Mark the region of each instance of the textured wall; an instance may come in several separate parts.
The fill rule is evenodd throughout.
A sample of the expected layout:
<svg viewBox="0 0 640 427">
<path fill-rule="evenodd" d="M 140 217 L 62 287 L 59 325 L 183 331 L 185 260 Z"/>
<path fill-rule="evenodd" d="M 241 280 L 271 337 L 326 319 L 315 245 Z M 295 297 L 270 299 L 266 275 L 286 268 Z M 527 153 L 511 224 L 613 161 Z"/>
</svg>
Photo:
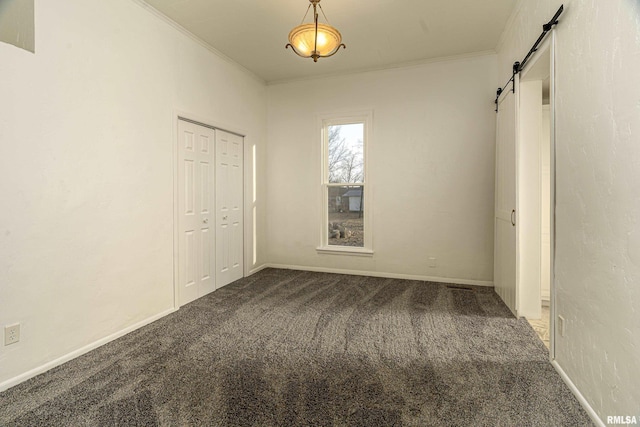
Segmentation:
<svg viewBox="0 0 640 427">
<path fill-rule="evenodd" d="M 69 0 L 52 2 L 43 0 L 36 3 L 37 51 L 35 55 L 0 42 L 0 201 L 0 325 L 18 322 L 22 323 L 22 342 L 6 347 L 0 345 L 0 383 L 161 313 L 173 306 L 173 139 L 174 111 L 182 111 L 248 131 L 250 143 L 258 146 L 258 168 L 264 167 L 264 136 L 266 132 L 266 86 L 234 65 L 224 61 L 131 1 Z M 263 204 L 264 188 L 261 182 L 257 196 Z M 263 262 L 264 250 L 259 249 L 259 262 Z"/>
<path fill-rule="evenodd" d="M 640 3 L 636 0 L 573 0 L 564 2 L 565 11 L 557 28 L 556 79 L 556 149 L 557 153 L 556 176 L 556 252 L 555 279 L 557 312 L 567 318 L 566 337 L 556 336 L 556 360 L 604 422 L 608 415 L 637 415 L 640 398 L 640 201 L 640 81 Z M 508 78 L 512 63 L 524 56 L 541 31 L 541 27 L 554 13 L 562 2 L 524 0 L 519 14 L 505 34 L 503 45 L 499 47 L 500 80 Z"/>
<path fill-rule="evenodd" d="M 391 273 L 493 282 L 493 204 L 495 141 L 495 117 L 493 102 L 496 83 L 496 55 L 485 55 L 411 67 L 269 86 L 268 125 L 268 245 L 269 262 L 306 267 L 358 270 L 367 273 Z M 318 254 L 321 214 L 320 132 L 317 115 L 374 109 L 372 141 L 370 145 L 367 182 L 371 185 L 372 233 L 374 254 L 373 258 Z M 437 257 L 437 268 L 428 267 L 428 257 Z"/>
</svg>

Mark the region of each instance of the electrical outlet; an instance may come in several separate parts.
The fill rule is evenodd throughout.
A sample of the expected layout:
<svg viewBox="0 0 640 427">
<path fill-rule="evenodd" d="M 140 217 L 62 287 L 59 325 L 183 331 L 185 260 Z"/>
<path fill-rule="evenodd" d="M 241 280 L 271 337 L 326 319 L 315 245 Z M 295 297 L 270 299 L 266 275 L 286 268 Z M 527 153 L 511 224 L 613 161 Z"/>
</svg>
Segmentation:
<svg viewBox="0 0 640 427">
<path fill-rule="evenodd" d="M 557 327 L 561 337 L 565 337 L 566 333 L 566 322 L 564 317 L 560 315 L 558 315 L 558 323 Z"/>
<path fill-rule="evenodd" d="M 428 260 L 428 267 L 431 268 L 436 268 L 437 266 L 437 258 L 435 257 L 429 257 Z"/>
<path fill-rule="evenodd" d="M 19 342 L 20 338 L 20 323 L 5 326 L 4 331 L 4 345 L 7 346 Z"/>
</svg>

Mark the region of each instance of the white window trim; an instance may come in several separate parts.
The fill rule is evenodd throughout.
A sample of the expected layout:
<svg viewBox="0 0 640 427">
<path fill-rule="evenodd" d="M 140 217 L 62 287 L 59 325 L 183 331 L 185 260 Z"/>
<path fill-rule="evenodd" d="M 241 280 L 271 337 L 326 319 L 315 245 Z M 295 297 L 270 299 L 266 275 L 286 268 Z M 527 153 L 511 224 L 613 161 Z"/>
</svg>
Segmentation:
<svg viewBox="0 0 640 427">
<path fill-rule="evenodd" d="M 316 249 L 319 254 L 329 254 L 370 257 L 374 255 L 372 229 L 372 216 L 371 177 L 369 171 L 369 160 L 372 146 L 373 134 L 373 110 L 343 113 L 323 114 L 318 116 L 318 120 L 322 161 L 319 191 L 320 197 L 320 206 L 322 211 L 319 237 L 320 244 Z M 364 247 L 328 245 L 328 189 L 329 185 L 328 178 L 328 143 L 326 135 L 327 126 L 350 124 L 364 122 L 364 143 L 363 148 L 364 168 L 364 180 L 360 183 L 353 183 L 354 186 L 363 185 L 364 218 Z"/>
</svg>

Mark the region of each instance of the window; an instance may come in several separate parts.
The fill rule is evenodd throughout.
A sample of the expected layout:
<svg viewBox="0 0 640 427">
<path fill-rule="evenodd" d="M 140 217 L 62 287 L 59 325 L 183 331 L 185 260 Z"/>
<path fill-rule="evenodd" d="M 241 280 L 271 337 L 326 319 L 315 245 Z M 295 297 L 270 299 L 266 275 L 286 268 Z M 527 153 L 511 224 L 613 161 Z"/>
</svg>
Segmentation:
<svg viewBox="0 0 640 427">
<path fill-rule="evenodd" d="M 359 255 L 371 255 L 370 220 L 368 207 L 369 203 L 366 168 L 366 161 L 370 135 L 371 113 L 350 116 L 330 117 L 322 118 L 322 165 L 323 211 L 321 229 L 321 243 L 319 251 L 347 253 Z"/>
</svg>

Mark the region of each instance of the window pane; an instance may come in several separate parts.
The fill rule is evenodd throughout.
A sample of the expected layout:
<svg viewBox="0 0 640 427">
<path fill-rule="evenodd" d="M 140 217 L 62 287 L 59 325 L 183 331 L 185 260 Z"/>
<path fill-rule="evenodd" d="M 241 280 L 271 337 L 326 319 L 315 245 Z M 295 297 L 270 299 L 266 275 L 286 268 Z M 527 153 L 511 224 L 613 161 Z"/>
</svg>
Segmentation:
<svg viewBox="0 0 640 427">
<path fill-rule="evenodd" d="M 328 244 L 338 246 L 364 247 L 364 219 L 363 186 L 328 186 Z"/>
<path fill-rule="evenodd" d="M 363 149 L 364 133 L 364 123 L 354 123 L 356 124 L 334 125 L 328 126 L 328 182 L 333 183 L 357 183 L 364 182 L 364 153 Z"/>
</svg>

